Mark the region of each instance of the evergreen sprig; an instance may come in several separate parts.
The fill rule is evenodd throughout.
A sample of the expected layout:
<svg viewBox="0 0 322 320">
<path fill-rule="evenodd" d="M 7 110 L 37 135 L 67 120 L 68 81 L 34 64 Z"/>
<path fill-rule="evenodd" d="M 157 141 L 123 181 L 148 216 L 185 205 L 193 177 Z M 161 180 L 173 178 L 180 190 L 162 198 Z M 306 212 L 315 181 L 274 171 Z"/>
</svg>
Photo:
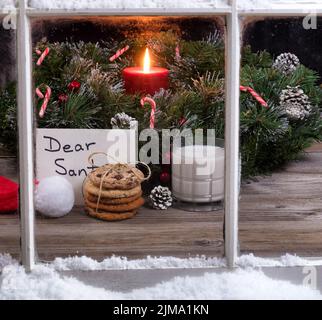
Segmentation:
<svg viewBox="0 0 322 320">
<path fill-rule="evenodd" d="M 15 151 L 17 144 L 17 119 L 16 96 L 16 87 L 14 83 L 10 83 L 6 89 L 0 91 L 0 144 L 4 144 L 9 150 Z"/>
<path fill-rule="evenodd" d="M 97 128 L 102 127 L 101 120 L 97 116 L 100 109 L 95 102 L 95 95 L 84 85 L 80 90 L 80 92 L 72 92 L 68 97 L 67 102 L 57 101 L 53 102 L 46 110 L 46 115 L 44 119 L 39 119 L 39 126 L 49 128 Z M 41 104 L 42 100 L 38 103 Z"/>
</svg>

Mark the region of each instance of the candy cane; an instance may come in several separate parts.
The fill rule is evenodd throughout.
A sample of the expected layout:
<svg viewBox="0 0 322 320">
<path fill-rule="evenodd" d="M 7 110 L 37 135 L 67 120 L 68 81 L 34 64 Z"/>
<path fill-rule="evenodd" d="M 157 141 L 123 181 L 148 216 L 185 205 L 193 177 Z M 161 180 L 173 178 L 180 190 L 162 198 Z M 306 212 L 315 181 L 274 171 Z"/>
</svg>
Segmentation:
<svg viewBox="0 0 322 320">
<path fill-rule="evenodd" d="M 36 87 L 36 92 L 37 96 L 41 99 L 44 99 L 43 103 L 40 110 L 39 115 L 40 118 L 43 118 L 49 102 L 50 100 L 51 95 L 52 91 L 50 87 L 46 85 L 46 91 L 45 95 L 40 91 L 39 86 L 37 89 Z"/>
<path fill-rule="evenodd" d="M 250 87 L 240 86 L 240 90 L 244 92 L 249 92 L 262 106 L 268 108 L 268 105 L 266 101 L 256 92 Z"/>
<path fill-rule="evenodd" d="M 40 66 L 43 62 L 47 55 L 49 54 L 50 50 L 48 47 L 42 52 L 40 50 L 36 49 L 36 53 L 40 56 L 36 64 L 38 65 L 36 66 Z"/>
<path fill-rule="evenodd" d="M 129 46 L 128 44 L 127 46 L 122 49 L 118 50 L 112 57 L 110 57 L 109 61 L 112 62 L 118 58 L 127 51 L 128 51 L 130 47 Z"/>
<path fill-rule="evenodd" d="M 150 128 L 153 129 L 154 129 L 155 125 L 155 119 L 156 107 L 156 103 L 152 98 L 148 97 L 143 97 L 140 102 L 142 107 L 144 107 L 145 103 L 146 103 L 150 104 L 151 108 L 150 121 Z"/>
<path fill-rule="evenodd" d="M 180 59 L 181 57 L 179 44 L 178 44 L 175 49 L 175 55 L 176 59 Z"/>
</svg>

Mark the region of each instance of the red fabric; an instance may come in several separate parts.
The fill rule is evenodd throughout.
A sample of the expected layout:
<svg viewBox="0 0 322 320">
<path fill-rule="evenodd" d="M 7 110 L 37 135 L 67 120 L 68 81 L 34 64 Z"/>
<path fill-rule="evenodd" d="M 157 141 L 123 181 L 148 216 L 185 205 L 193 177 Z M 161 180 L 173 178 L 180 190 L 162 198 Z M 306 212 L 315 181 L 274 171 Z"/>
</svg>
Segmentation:
<svg viewBox="0 0 322 320">
<path fill-rule="evenodd" d="M 18 193 L 19 185 L 16 183 L 4 177 L 0 177 L 0 213 L 3 213 L 17 211 L 18 207 Z"/>
</svg>

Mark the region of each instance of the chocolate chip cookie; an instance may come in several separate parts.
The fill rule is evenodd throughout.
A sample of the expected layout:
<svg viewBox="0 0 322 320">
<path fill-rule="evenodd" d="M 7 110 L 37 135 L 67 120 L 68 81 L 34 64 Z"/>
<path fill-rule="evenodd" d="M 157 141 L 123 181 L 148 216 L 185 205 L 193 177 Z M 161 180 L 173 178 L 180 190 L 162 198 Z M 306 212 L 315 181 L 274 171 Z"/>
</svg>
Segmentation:
<svg viewBox="0 0 322 320">
<path fill-rule="evenodd" d="M 100 203 L 98 204 L 94 202 L 91 202 L 87 200 L 85 201 L 85 205 L 90 208 L 98 211 L 111 212 L 115 213 L 126 212 L 130 212 L 136 210 L 141 207 L 144 203 L 144 198 L 140 198 L 128 204 L 120 204 L 114 205 L 116 204 L 109 205 Z"/>
<path fill-rule="evenodd" d="M 102 189 L 100 192 L 100 188 L 96 186 L 92 183 L 90 179 L 87 179 L 84 183 L 84 194 L 89 194 L 93 196 L 98 197 L 112 199 L 116 199 L 127 198 L 135 196 L 142 192 L 141 186 L 140 184 L 132 189 L 128 190 L 108 190 Z"/>
<path fill-rule="evenodd" d="M 88 214 L 93 217 L 101 220 L 108 221 L 119 221 L 129 219 L 134 217 L 137 213 L 136 211 L 126 212 L 122 213 L 102 212 L 98 211 L 97 213 L 95 209 L 87 208 L 86 209 Z"/>
<path fill-rule="evenodd" d="M 130 167 L 129 165 L 119 164 L 107 164 L 91 172 L 88 177 L 95 186 L 100 188 L 101 186 L 105 189 L 115 190 L 129 190 L 134 188 L 141 184 L 144 179 L 144 174 L 138 169 L 134 167 Z"/>
<path fill-rule="evenodd" d="M 116 199 L 106 198 L 101 197 L 100 199 L 96 196 L 92 195 L 88 193 L 85 193 L 85 199 L 96 204 L 98 200 L 102 204 L 110 205 L 125 204 L 130 203 L 138 199 L 142 196 L 142 192 L 141 190 L 138 194 L 131 197 L 123 198 Z"/>
</svg>

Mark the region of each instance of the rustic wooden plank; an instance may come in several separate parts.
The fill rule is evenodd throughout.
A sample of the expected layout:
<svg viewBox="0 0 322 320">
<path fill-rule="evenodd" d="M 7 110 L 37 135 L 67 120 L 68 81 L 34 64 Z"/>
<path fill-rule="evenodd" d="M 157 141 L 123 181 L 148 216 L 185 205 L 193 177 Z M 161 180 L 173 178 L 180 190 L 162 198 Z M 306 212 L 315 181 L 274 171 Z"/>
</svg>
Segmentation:
<svg viewBox="0 0 322 320">
<path fill-rule="evenodd" d="M 171 208 L 166 214 L 145 208 L 133 219 L 115 223 L 109 223 L 97 220 L 86 216 L 82 209 L 76 208 L 70 216 L 57 220 L 37 219 L 37 240 L 39 257 L 44 260 L 49 260 L 53 258 L 53 252 L 61 256 L 76 255 L 89 255 L 99 259 L 113 254 L 132 257 L 142 257 L 148 255 L 171 255 L 185 257 L 203 254 L 213 256 L 223 256 L 223 212 L 209 213 L 194 213 L 179 211 Z"/>
<path fill-rule="evenodd" d="M 15 155 L 12 151 L 8 150 L 0 141 L 0 158 L 10 157 L 13 158 L 15 157 Z"/>
<path fill-rule="evenodd" d="M 306 152 L 311 153 L 322 153 L 322 143 L 316 143 L 314 144 L 310 147 L 306 149 Z"/>
<path fill-rule="evenodd" d="M 19 218 L 17 214 L 5 214 L 7 215 L 0 214 L 0 253 L 10 253 L 13 257 L 18 258 L 20 257 L 20 229 Z"/>
<path fill-rule="evenodd" d="M 299 173 L 306 174 L 304 173 L 321 174 L 322 172 L 322 162 L 321 153 L 315 152 L 317 153 L 312 153 L 306 154 L 303 156 L 301 160 L 291 162 L 287 167 L 283 169 L 285 172 L 290 173 Z"/>
<path fill-rule="evenodd" d="M 18 168 L 16 158 L 12 157 L 0 157 L 0 176 L 4 176 L 12 180 L 17 182 L 18 180 L 17 174 Z"/>
<path fill-rule="evenodd" d="M 19 258 L 20 254 L 20 229 L 19 218 L 17 214 L 0 214 L 0 253 L 8 253 L 12 254 L 15 258 Z M 4 176 L 14 181 L 18 182 L 17 171 L 18 171 L 16 158 L 11 155 L 6 149 L 0 148 L 0 176 Z"/>
<path fill-rule="evenodd" d="M 284 168 L 268 177 L 261 177 L 255 182 L 242 186 L 240 205 L 240 243 L 241 253 L 253 252 L 257 255 L 268 256 L 279 256 L 286 253 L 291 253 L 306 256 L 322 256 L 322 250 L 322 156 L 322 144 L 316 144 L 307 150 L 306 154 L 302 156 L 300 160 L 291 162 Z"/>
<path fill-rule="evenodd" d="M 249 223 L 240 222 L 240 237 L 242 253 L 254 252 L 258 255 L 271 256 L 280 256 L 281 254 L 290 253 L 306 256 L 322 256 L 322 223 L 321 218 L 318 223 L 314 220 L 310 222 L 306 221 L 298 221 L 295 223 L 291 223 L 291 229 L 290 226 L 290 222 L 271 221 L 266 225 L 261 221 L 251 223 L 251 231 L 249 228 Z"/>
</svg>

